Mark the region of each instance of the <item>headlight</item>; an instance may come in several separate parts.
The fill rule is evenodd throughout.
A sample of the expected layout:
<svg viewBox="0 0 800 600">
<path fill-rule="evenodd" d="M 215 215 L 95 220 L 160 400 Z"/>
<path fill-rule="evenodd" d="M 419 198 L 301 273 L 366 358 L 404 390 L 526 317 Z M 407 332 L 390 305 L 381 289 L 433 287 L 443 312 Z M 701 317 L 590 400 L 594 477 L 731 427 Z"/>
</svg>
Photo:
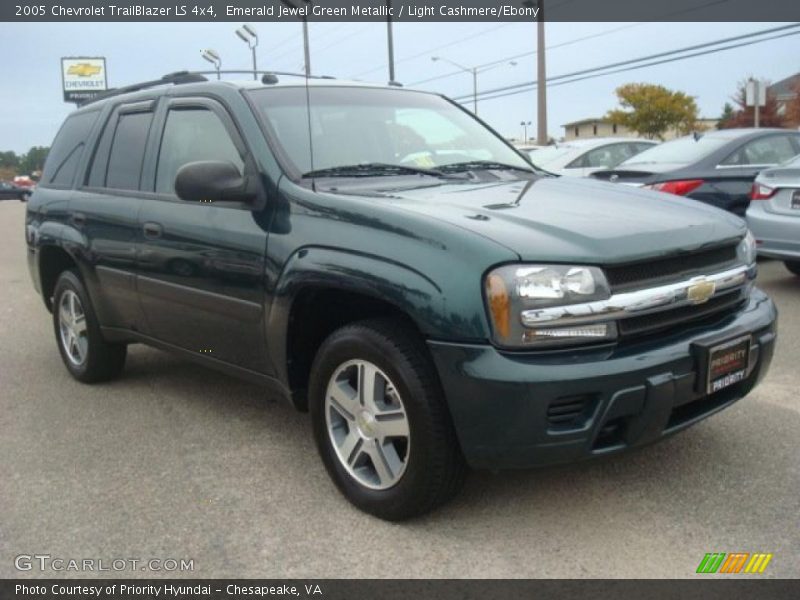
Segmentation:
<svg viewBox="0 0 800 600">
<path fill-rule="evenodd" d="M 524 326 L 521 319 L 522 312 L 531 309 L 571 305 L 610 298 L 609 286 L 602 271 L 595 267 L 564 265 L 506 265 L 490 271 L 485 278 L 485 288 L 486 300 L 495 342 L 501 346 L 512 348 L 566 345 L 584 342 L 614 340 L 617 334 L 616 325 L 612 322 L 570 327 L 541 325 L 534 328 Z"/>
<path fill-rule="evenodd" d="M 737 248 L 737 255 L 740 261 L 746 265 L 750 265 L 756 262 L 757 252 L 757 247 L 755 239 L 750 231 L 748 230 L 747 234 L 740 242 Z"/>
</svg>

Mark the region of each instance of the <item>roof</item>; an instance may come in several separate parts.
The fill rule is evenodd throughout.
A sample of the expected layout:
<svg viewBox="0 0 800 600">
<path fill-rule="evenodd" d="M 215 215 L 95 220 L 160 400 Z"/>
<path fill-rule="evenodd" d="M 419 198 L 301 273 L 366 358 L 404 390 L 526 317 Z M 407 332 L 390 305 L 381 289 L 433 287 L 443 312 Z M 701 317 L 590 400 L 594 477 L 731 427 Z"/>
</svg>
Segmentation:
<svg viewBox="0 0 800 600">
<path fill-rule="evenodd" d="M 617 137 L 593 137 L 591 138 L 575 139 L 557 143 L 554 146 L 566 148 L 588 148 L 612 144 L 619 143 L 629 143 L 634 142 L 657 143 L 657 141 L 640 138 L 633 138 L 629 137 L 625 138 Z"/>
<path fill-rule="evenodd" d="M 768 86 L 768 91 L 773 95 L 777 97 L 786 96 L 794 97 L 798 92 L 798 87 L 800 87 L 800 72 L 793 75 Z"/>
<path fill-rule="evenodd" d="M 571 127 L 584 124 L 593 123 L 611 123 L 604 117 L 599 117 L 595 118 L 587 118 L 574 121 L 563 124 L 562 127 Z"/>
<path fill-rule="evenodd" d="M 91 100 L 80 105 L 79 109 L 95 109 L 109 101 L 132 101 L 150 99 L 163 95 L 175 95 L 177 90 L 198 93 L 208 89 L 224 90 L 247 89 L 266 89 L 278 87 L 303 87 L 307 84 L 312 87 L 353 87 L 410 91 L 409 88 L 350 80 L 344 80 L 327 77 L 315 77 L 307 78 L 303 75 L 278 72 L 274 73 L 276 80 L 272 83 L 264 83 L 260 80 L 247 79 L 237 80 L 230 79 L 216 80 L 205 80 L 204 73 L 179 72 L 166 75 L 161 79 L 109 90 L 100 94 L 95 100 Z M 433 94 L 434 92 L 415 90 L 424 93 Z"/>
</svg>

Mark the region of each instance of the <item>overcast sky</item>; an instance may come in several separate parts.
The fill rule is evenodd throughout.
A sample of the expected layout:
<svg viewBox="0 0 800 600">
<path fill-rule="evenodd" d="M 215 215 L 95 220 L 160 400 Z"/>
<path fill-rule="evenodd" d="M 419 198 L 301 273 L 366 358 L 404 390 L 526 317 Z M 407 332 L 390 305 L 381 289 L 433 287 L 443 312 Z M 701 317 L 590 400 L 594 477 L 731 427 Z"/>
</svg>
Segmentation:
<svg viewBox="0 0 800 600">
<path fill-rule="evenodd" d="M 43 23 L 1 23 L 0 42 L 5 59 L 0 64 L 0 150 L 25 151 L 33 145 L 48 145 L 71 106 L 61 101 L 60 56 L 106 56 L 110 87 L 155 78 L 174 70 L 210 68 L 200 57 L 201 48 L 212 47 L 222 56 L 223 68 L 249 68 L 250 54 L 244 43 L 234 35 L 235 23 L 95 23 L 91 24 Z M 600 116 L 616 105 L 615 87 L 631 81 L 657 83 L 695 95 L 703 117 L 717 117 L 739 81 L 749 75 L 776 81 L 800 71 L 800 35 L 682 61 L 551 88 L 548 93 L 549 133 L 557 138 L 563 135 L 562 123 L 582 118 Z M 548 75 L 553 76 L 772 27 L 780 24 L 759 23 L 547 23 Z M 451 66 L 430 60 L 436 54 L 470 67 L 535 50 L 535 23 L 483 23 L 401 23 L 395 25 L 396 79 L 407 84 L 454 71 Z M 386 25 L 381 23 L 310 23 L 311 59 L 313 73 L 381 82 L 388 80 L 386 61 Z M 298 71 L 302 69 L 302 36 L 300 23 L 252 23 L 260 34 L 259 68 Z M 480 115 L 506 136 L 521 136 L 521 120 L 536 122 L 535 90 L 478 104 Z M 517 66 L 504 65 L 479 75 L 479 88 L 489 89 L 535 79 L 535 54 L 516 59 Z M 471 75 L 460 74 L 417 86 L 455 96 L 472 93 Z"/>
</svg>

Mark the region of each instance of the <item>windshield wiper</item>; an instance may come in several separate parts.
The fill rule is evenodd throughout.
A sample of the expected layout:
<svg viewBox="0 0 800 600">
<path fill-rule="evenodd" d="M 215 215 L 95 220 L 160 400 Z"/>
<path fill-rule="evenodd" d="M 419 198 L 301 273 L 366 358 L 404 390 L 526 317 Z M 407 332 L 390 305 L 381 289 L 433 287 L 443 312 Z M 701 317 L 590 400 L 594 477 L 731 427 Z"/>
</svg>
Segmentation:
<svg viewBox="0 0 800 600">
<path fill-rule="evenodd" d="M 444 173 L 455 173 L 476 170 L 517 170 L 535 174 L 536 171 L 530 168 L 492 161 L 480 160 L 455 163 L 440 166 L 439 170 Z"/>
<path fill-rule="evenodd" d="M 386 176 L 408 174 L 420 174 L 442 178 L 452 178 L 440 170 L 386 163 L 381 163 L 375 162 L 350 165 L 346 165 L 314 170 L 303 174 L 303 177 L 363 177 Z"/>
</svg>

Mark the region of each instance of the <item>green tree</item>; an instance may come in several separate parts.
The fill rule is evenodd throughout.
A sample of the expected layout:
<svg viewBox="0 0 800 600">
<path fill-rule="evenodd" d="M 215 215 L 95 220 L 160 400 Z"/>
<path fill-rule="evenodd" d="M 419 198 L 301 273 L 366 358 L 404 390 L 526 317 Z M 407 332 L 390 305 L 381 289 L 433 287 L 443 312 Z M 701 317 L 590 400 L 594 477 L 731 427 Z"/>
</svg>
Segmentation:
<svg viewBox="0 0 800 600">
<path fill-rule="evenodd" d="M 3 167 L 15 169 L 19 166 L 19 158 L 14 151 L 6 151 L 4 152 L 0 152 L 0 167 Z"/>
<path fill-rule="evenodd" d="M 30 148 L 28 152 L 21 158 L 19 167 L 20 173 L 29 175 L 37 171 L 41 171 L 44 165 L 45 160 L 49 151 L 49 147 L 35 146 Z"/>
<path fill-rule="evenodd" d="M 723 107 L 723 111 L 719 118 L 717 125 L 717 129 L 723 129 L 728 127 L 728 123 L 735 117 L 735 112 L 733 106 L 728 102 L 726 102 Z"/>
<path fill-rule="evenodd" d="M 609 111 L 606 118 L 612 123 L 625 127 L 649 139 L 656 138 L 663 139 L 664 133 L 675 128 L 682 133 L 689 133 L 695 128 L 698 117 L 698 108 L 693 97 L 679 91 L 672 91 L 659 85 L 640 83 L 630 83 L 617 88 L 616 93 L 622 108 Z"/>
</svg>

